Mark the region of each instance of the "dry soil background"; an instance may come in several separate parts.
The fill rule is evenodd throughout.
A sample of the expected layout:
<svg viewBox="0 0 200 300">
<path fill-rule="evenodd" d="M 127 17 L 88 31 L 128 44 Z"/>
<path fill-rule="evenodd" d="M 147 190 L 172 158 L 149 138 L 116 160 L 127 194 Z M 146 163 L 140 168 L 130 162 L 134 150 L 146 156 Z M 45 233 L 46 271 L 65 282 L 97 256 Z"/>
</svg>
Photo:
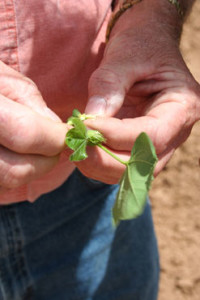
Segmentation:
<svg viewBox="0 0 200 300">
<path fill-rule="evenodd" d="M 161 261 L 161 279 L 159 300 L 200 300 L 200 168 L 199 164 L 200 152 L 200 121 L 194 127 L 191 135 L 187 141 L 176 151 L 172 159 L 163 172 L 158 176 L 154 182 L 151 193 L 153 212 L 160 251 Z M 200 82 L 200 0 L 197 1 L 185 26 L 181 46 L 183 55 L 187 64 L 195 78 Z"/>
</svg>

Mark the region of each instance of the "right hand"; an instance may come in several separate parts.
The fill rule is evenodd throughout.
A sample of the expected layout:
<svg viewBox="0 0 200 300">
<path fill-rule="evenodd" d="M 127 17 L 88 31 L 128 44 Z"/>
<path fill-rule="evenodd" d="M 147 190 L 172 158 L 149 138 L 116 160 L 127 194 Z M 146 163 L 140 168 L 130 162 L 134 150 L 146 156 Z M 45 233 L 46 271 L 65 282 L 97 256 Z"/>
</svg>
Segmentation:
<svg viewBox="0 0 200 300">
<path fill-rule="evenodd" d="M 64 142 L 67 129 L 67 125 L 62 122 L 46 105 L 42 97 L 35 84 L 30 80 L 0 61 L 0 193 L 3 193 L 10 189 L 16 188 L 22 185 L 26 184 L 48 172 L 58 163 L 59 155 L 65 148 Z"/>
</svg>

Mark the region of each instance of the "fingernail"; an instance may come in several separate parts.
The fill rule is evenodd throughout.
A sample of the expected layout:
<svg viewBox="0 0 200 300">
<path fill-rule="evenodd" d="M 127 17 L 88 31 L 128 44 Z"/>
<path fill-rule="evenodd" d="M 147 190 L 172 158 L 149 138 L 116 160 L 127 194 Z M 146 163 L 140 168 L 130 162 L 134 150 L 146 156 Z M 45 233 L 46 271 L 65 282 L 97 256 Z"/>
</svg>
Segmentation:
<svg viewBox="0 0 200 300">
<path fill-rule="evenodd" d="M 98 96 L 94 96 L 90 98 L 86 107 L 85 112 L 87 114 L 103 115 L 105 114 L 106 106 L 106 100 L 103 98 Z"/>
</svg>

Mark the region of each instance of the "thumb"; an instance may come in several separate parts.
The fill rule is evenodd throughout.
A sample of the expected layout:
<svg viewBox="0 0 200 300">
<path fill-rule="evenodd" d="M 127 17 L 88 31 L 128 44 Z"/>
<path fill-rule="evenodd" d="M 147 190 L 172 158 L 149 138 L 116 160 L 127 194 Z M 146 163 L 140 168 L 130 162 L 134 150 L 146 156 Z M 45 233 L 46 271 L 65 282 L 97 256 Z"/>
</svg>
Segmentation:
<svg viewBox="0 0 200 300">
<path fill-rule="evenodd" d="M 110 59 L 107 63 L 102 62 L 98 69 L 95 70 L 90 79 L 88 89 L 89 95 L 89 99 L 85 111 L 88 114 L 93 114 L 109 116 L 114 116 L 118 112 L 122 105 L 126 94 L 130 88 L 134 81 L 133 70 L 131 70 L 130 65 L 120 63 L 120 61 L 110 61 Z"/>
</svg>

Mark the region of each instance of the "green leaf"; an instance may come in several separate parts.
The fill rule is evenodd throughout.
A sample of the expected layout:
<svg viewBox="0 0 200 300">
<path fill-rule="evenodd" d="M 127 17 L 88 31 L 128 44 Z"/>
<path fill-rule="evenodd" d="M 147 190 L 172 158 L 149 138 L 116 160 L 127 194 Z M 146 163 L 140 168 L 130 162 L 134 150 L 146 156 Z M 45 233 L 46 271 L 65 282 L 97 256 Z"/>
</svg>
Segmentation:
<svg viewBox="0 0 200 300">
<path fill-rule="evenodd" d="M 135 218 L 142 214 L 146 203 L 147 194 L 150 187 L 151 182 L 153 179 L 153 173 L 157 160 L 155 149 L 150 139 L 146 133 L 141 133 L 136 140 L 134 144 L 128 164 L 120 182 L 120 186 L 116 200 L 113 209 L 113 221 L 116 226 L 121 220 L 126 220 L 130 219 Z"/>
<path fill-rule="evenodd" d="M 87 130 L 86 126 L 84 125 L 83 120 L 88 119 L 86 118 L 91 118 L 90 115 L 84 115 L 86 114 L 81 115 L 79 111 L 75 109 L 73 112 L 72 116 L 68 119 L 67 123 L 72 126 L 74 127 L 67 132 L 65 142 L 68 147 L 74 151 L 71 155 L 69 159 L 72 161 L 79 161 L 87 158 L 86 147 L 87 145 L 94 146 L 99 144 L 105 141 L 103 135 L 99 132 L 95 130 Z"/>
<path fill-rule="evenodd" d="M 78 109 L 74 109 L 72 113 L 72 116 L 75 117 L 80 118 L 81 114 L 79 110 Z"/>
<path fill-rule="evenodd" d="M 81 115 L 81 113 L 76 109 L 74 109 L 72 113 L 72 116 L 69 117 L 67 121 L 67 124 L 73 126 L 74 124 L 74 120 L 79 119 L 80 119 Z"/>
<path fill-rule="evenodd" d="M 87 142 L 87 137 L 86 135 L 87 131 L 86 127 L 82 121 L 78 118 L 74 117 L 71 117 L 70 120 L 70 125 L 75 126 L 67 132 L 65 142 L 68 147 L 74 151 L 71 155 L 69 159 L 72 161 L 79 161 L 87 158 L 86 148 Z"/>
</svg>

